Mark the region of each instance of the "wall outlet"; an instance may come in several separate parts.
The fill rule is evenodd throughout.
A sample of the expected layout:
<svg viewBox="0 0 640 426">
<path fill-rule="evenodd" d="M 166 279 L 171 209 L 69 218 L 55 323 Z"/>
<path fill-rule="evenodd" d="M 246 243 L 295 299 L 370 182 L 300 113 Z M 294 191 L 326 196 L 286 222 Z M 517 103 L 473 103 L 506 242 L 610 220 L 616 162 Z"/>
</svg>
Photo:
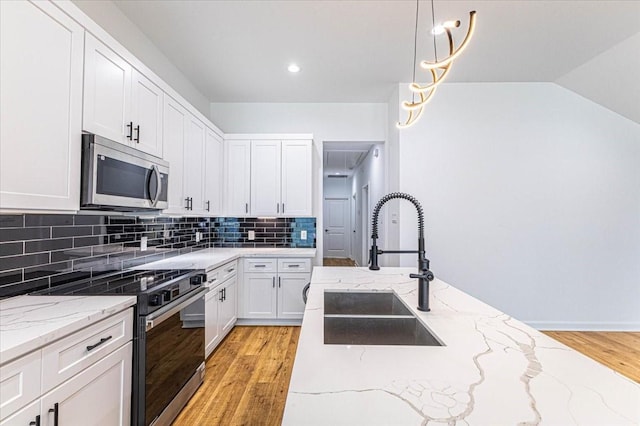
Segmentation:
<svg viewBox="0 0 640 426">
<path fill-rule="evenodd" d="M 200 242 L 202 234 L 201 232 L 196 232 L 195 238 L 196 242 Z"/>
<path fill-rule="evenodd" d="M 251 241 L 255 240 L 255 231 L 251 230 L 249 230 L 248 233 L 248 240 Z"/>
<path fill-rule="evenodd" d="M 140 245 L 140 249 L 141 251 L 145 251 L 147 250 L 148 238 L 149 237 L 141 237 Z"/>
<path fill-rule="evenodd" d="M 301 232 L 300 236 L 301 240 L 306 240 L 307 238 L 307 231 L 305 230 L 301 230 Z"/>
</svg>

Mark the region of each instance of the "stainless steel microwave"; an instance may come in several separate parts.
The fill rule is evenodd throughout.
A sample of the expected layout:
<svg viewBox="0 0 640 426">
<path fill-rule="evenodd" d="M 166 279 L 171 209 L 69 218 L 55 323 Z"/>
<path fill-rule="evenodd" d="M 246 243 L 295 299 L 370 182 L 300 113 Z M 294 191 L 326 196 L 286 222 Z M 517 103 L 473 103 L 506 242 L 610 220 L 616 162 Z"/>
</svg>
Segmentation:
<svg viewBox="0 0 640 426">
<path fill-rule="evenodd" d="M 159 158 L 149 155 L 120 143 L 92 134 L 82 134 L 81 191 L 81 208 L 118 211 L 160 210 L 168 208 L 168 193 L 169 163 Z"/>
</svg>

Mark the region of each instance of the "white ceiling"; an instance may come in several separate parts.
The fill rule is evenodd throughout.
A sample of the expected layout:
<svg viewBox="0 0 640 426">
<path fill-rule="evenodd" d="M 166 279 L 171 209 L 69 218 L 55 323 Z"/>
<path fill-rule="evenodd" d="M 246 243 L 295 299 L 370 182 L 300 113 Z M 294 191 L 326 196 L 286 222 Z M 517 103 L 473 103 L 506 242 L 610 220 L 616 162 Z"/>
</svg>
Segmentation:
<svg viewBox="0 0 640 426">
<path fill-rule="evenodd" d="M 411 81 L 415 1 L 393 0 L 235 1 L 118 1 L 113 1 L 191 81 L 211 102 L 386 102 L 395 83 Z M 469 10 L 477 10 L 477 31 L 466 52 L 453 66 L 448 81 L 465 82 L 554 81 L 598 55 L 640 31 L 640 1 L 559 1 L 478 0 L 474 1 L 435 1 L 436 22 L 453 18 L 462 19 L 462 26 L 454 36 L 459 40 L 465 35 Z M 419 58 L 431 60 L 433 56 L 430 2 L 420 0 L 420 17 Z M 286 72 L 289 62 L 297 62 L 303 70 L 296 76 Z"/>
<path fill-rule="evenodd" d="M 325 142 L 323 145 L 323 172 L 325 177 L 338 176 L 352 176 L 355 171 L 364 159 L 371 148 L 374 144 L 361 142 Z"/>
</svg>

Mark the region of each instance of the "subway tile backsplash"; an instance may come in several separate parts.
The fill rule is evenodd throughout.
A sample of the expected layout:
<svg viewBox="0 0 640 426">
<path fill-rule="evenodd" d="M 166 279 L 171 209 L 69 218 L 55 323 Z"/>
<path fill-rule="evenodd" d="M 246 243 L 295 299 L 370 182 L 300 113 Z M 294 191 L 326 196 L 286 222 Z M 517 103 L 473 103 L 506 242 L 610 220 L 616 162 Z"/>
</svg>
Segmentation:
<svg viewBox="0 0 640 426">
<path fill-rule="evenodd" d="M 209 247 L 315 247 L 316 234 L 315 218 L 232 218 L 172 217 L 48 214 L 25 214 L 21 215 L 0 215 L 0 298 L 28 293 L 82 279 L 127 268 Z M 146 236 L 148 249 L 144 252 L 140 250 L 140 240 Z M 248 240 L 248 230 L 255 231 L 255 240 Z M 196 232 L 202 232 L 201 240 L 196 243 Z M 302 239 L 302 231 L 306 231 L 307 239 Z"/>
</svg>

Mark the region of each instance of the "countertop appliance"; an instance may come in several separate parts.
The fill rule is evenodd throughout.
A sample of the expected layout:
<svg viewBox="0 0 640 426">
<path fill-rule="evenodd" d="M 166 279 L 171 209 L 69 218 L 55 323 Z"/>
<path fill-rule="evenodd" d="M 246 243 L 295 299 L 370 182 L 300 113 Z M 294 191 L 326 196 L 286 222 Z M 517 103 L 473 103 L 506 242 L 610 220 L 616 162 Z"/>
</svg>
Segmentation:
<svg viewBox="0 0 640 426">
<path fill-rule="evenodd" d="M 105 295 L 112 294 L 137 296 L 136 315 L 136 327 L 134 334 L 132 425 L 146 426 L 151 425 L 170 425 L 203 381 L 205 369 L 204 324 L 188 320 L 196 305 L 202 304 L 207 288 L 203 286 L 206 276 L 203 270 L 129 270 L 80 281 L 49 289 L 38 294 L 73 295 Z"/>
<path fill-rule="evenodd" d="M 168 205 L 168 193 L 169 163 L 159 158 L 144 153 L 120 143 L 92 134 L 82 134 L 81 190 L 81 208 L 117 211 L 137 211 L 166 209 Z"/>
</svg>

